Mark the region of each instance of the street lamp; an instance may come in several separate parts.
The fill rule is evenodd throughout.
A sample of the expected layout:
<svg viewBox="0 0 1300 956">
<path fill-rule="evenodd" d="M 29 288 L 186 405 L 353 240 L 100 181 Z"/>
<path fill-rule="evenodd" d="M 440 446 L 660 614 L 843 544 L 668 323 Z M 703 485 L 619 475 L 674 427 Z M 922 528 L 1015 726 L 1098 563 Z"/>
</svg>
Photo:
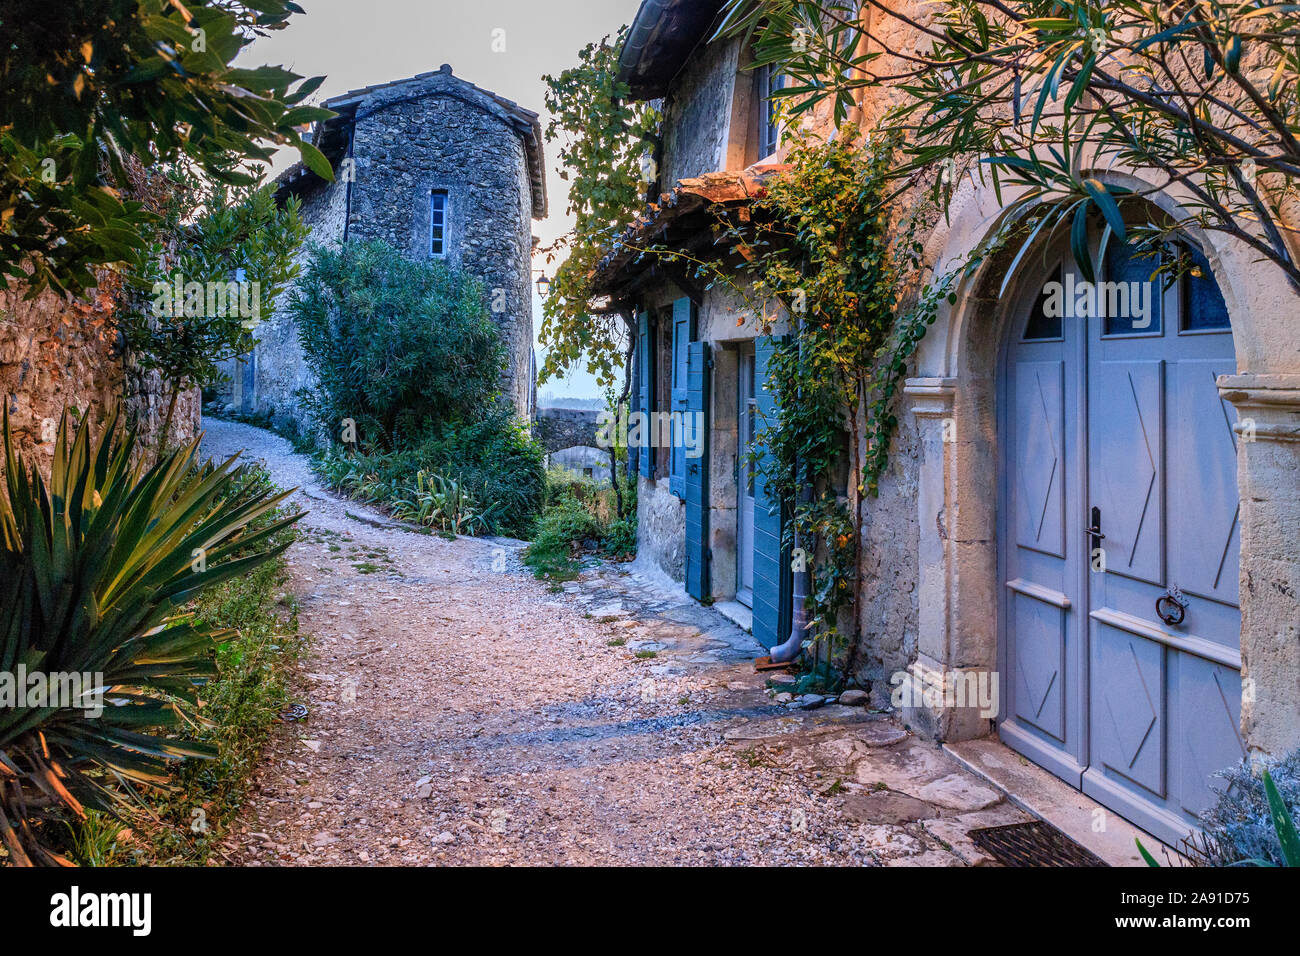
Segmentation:
<svg viewBox="0 0 1300 956">
<path fill-rule="evenodd" d="M 544 300 L 549 296 L 551 285 L 551 281 L 543 271 L 539 278 L 536 281 L 536 285 L 539 296 Z"/>
</svg>

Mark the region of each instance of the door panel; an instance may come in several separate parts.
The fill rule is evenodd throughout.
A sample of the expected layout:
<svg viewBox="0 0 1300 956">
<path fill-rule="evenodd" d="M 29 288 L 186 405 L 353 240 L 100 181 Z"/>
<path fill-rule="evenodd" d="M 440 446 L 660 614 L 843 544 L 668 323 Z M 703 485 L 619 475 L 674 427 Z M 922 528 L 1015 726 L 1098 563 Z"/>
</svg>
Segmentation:
<svg viewBox="0 0 1300 956">
<path fill-rule="evenodd" d="M 1173 397 L 1176 407 L 1171 436 L 1171 499 L 1178 511 L 1170 525 L 1170 576 L 1188 593 L 1234 605 L 1238 604 L 1239 528 L 1239 501 L 1236 476 L 1236 437 L 1231 427 L 1236 415 L 1219 394 L 1215 381 L 1218 375 L 1236 372 L 1232 362 L 1196 359 L 1177 362 L 1173 368 Z M 1194 521 L 1180 520 L 1184 516 L 1196 516 Z"/>
<path fill-rule="evenodd" d="M 786 504 L 767 484 L 760 469 L 754 476 L 754 520 L 752 633 L 755 639 L 769 648 L 785 642 L 790 636 L 792 607 L 790 553 L 784 542 Z M 775 393 L 769 385 L 768 367 L 784 340 L 773 337 L 761 337 L 755 340 L 755 380 L 756 428 L 755 443 L 763 457 L 768 458 L 774 453 L 759 439 L 765 432 L 779 424 Z"/>
<path fill-rule="evenodd" d="M 1078 410 L 1081 403 L 1078 352 L 1085 345 L 1077 325 L 1044 315 L 1042 298 L 1034 298 L 1016 317 L 1015 340 L 1008 345 L 1003 444 L 1006 454 L 1002 492 L 1002 620 L 1007 673 L 999 732 L 1010 744 L 1078 786 L 1084 749 L 1081 668 L 1085 666 L 1078 613 L 1081 576 L 1079 474 Z"/>
<path fill-rule="evenodd" d="M 1224 787 L 1224 781 L 1214 779 L 1213 774 L 1242 760 L 1246 753 L 1240 730 L 1241 688 L 1239 671 L 1196 656 L 1178 654 L 1171 692 L 1173 719 L 1182 730 L 1179 736 L 1179 788 L 1181 809 L 1188 813 L 1198 813 L 1214 802 L 1215 790 Z"/>
<path fill-rule="evenodd" d="M 1161 586 L 1163 579 L 1163 402 L 1163 362 L 1103 361 L 1090 368 L 1090 415 L 1098 427 L 1090 435 L 1090 507 L 1100 507 L 1108 570 Z"/>
<path fill-rule="evenodd" d="M 1065 611 L 1040 599 L 1015 592 L 1012 597 L 1013 623 L 1017 640 L 1017 654 L 1015 674 L 1015 712 L 1018 717 L 1062 742 L 1066 738 L 1065 719 L 1065 686 L 1066 664 Z"/>
<path fill-rule="evenodd" d="M 1017 456 L 1016 477 L 1019 484 L 1018 507 L 1015 514 L 1017 544 L 1064 558 L 1064 471 L 1065 461 L 1063 443 L 1064 399 L 1064 362 L 1053 362 L 1019 362 L 1016 369 L 1015 417 L 1017 447 L 1022 450 Z"/>
<path fill-rule="evenodd" d="M 686 453 L 681 432 L 681 416 L 688 414 L 688 346 L 696 336 L 696 306 L 689 298 L 683 297 L 674 303 L 672 311 L 671 360 L 670 384 L 671 390 L 671 407 L 670 492 L 684 501 L 686 491 Z"/>
<path fill-rule="evenodd" d="M 1209 798 L 1209 775 L 1240 758 L 1232 714 L 1240 715 L 1239 613 L 1235 607 L 1238 543 L 1235 445 L 1213 377 L 1234 367 L 1231 334 L 1183 334 L 1182 297 L 1176 289 L 1161 296 L 1153 288 L 1150 299 L 1163 301 L 1163 321 L 1141 334 L 1105 334 L 1106 317 L 1088 318 L 1088 504 L 1101 507 L 1106 566 L 1089 575 L 1089 747 L 1082 788 L 1168 842 L 1187 837 Z M 1156 602 L 1178 592 L 1186 605 L 1182 622 L 1163 620 Z M 1225 695 L 1237 698 L 1236 708 L 1225 707 Z"/>
<path fill-rule="evenodd" d="M 687 414 L 691 416 L 698 455 L 691 456 L 690 449 L 685 449 L 685 497 L 686 589 L 691 596 L 702 600 L 711 593 L 709 531 L 709 430 L 710 348 L 707 342 L 693 342 L 688 345 L 687 394 Z"/>
<path fill-rule="evenodd" d="M 1093 760 L 1160 798 L 1165 795 L 1164 724 L 1164 650 L 1162 646 L 1114 626 L 1098 625 L 1094 629 L 1090 670 L 1091 695 L 1090 708 Z"/>
<path fill-rule="evenodd" d="M 754 538 L 754 476 L 750 459 L 756 427 L 757 414 L 755 392 L 755 356 L 752 344 L 745 344 L 740 347 L 739 367 L 738 454 L 737 489 L 738 502 L 737 565 L 737 600 L 749 607 L 753 605 L 754 565 L 753 560 Z"/>
</svg>

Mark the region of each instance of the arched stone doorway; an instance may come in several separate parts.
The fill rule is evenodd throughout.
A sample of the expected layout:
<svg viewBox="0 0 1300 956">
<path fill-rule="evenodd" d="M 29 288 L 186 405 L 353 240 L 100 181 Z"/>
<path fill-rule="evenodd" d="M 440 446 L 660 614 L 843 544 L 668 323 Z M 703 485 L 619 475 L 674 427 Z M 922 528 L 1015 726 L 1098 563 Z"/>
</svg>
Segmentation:
<svg viewBox="0 0 1300 956">
<path fill-rule="evenodd" d="M 1216 488 L 1237 513 L 1240 560 L 1225 552 L 1216 566 L 1218 606 L 1231 616 L 1234 576 L 1240 581 L 1240 651 L 1221 642 L 1216 650 L 1198 644 L 1147 652 L 1163 669 L 1148 681 L 1166 691 L 1170 678 L 1216 686 L 1227 719 L 1240 714 L 1230 745 L 1171 761 L 1186 741 L 1168 719 L 1129 733 L 1139 720 L 1117 720 L 1139 763 L 1145 756 L 1139 743 L 1159 738 L 1165 752 L 1155 769 L 1129 770 L 1144 781 L 1127 781 L 1129 789 L 1152 783 L 1163 796 L 1143 803 L 1160 811 L 1152 816 L 1094 785 L 1093 793 L 1162 835 L 1171 836 L 1197 805 L 1192 784 L 1240 751 L 1278 753 L 1300 744 L 1300 609 L 1293 590 L 1300 576 L 1294 545 L 1279 528 L 1300 526 L 1300 493 L 1295 476 L 1300 460 L 1300 388 L 1293 328 L 1288 340 L 1274 319 L 1279 306 L 1295 311 L 1300 298 L 1239 250 L 1215 247 L 1197 235 L 1188 241 L 1206 253 L 1206 274 L 1217 280 L 1232 328 L 1203 335 L 1237 347 L 1186 359 L 1220 364 L 1195 393 L 1201 416 L 1220 415 L 1212 441 L 1236 441 L 1236 461 L 1218 456 L 1215 475 L 1192 483 L 1194 488 Z M 937 674 L 951 692 L 995 674 L 1003 691 L 1017 679 L 1006 651 L 1009 581 L 1002 566 L 1006 511 L 1002 414 L 1010 407 L 1003 380 L 1011 329 L 1023 336 L 1027 295 L 1051 265 L 1040 255 L 1025 255 L 1012 282 L 1003 287 L 1012 256 L 1008 253 L 963 282 L 956 305 L 943 311 L 918 355 L 918 369 L 905 388 L 921 439 L 917 497 L 919 537 L 918 657 L 911 670 L 915 685 L 933 686 Z M 993 733 L 1008 714 L 1000 711 L 994 721 L 950 692 L 932 704 L 906 709 L 909 724 L 940 739 L 961 740 Z M 990 195 L 971 186 L 954 206 L 951 228 L 942 239 L 951 262 L 995 228 L 1000 211 Z M 1073 716 L 1077 731 L 1059 775 L 1082 779 L 1095 758 L 1087 731 L 1092 699 Z M 1083 541 L 1091 505 L 1081 502 L 1058 533 L 1075 548 Z M 1142 374 L 1180 375 L 1169 357 L 1143 354 L 1132 360 L 1156 364 Z M 1085 681 L 1091 650 L 1086 641 L 1076 648 L 1083 682 L 1074 688 L 1079 703 L 1093 690 Z M 1187 477 L 1162 490 L 1168 522 L 1168 502 L 1181 496 Z M 1085 454 L 1093 440 L 1085 427 L 1077 437 Z M 1173 327 L 1170 341 L 1192 342 Z M 1177 582 L 1164 573 L 1158 592 Z M 1099 356 L 1099 361 L 1123 362 L 1122 355 Z M 1097 332 L 1096 345 L 1116 343 Z M 1087 465 L 1075 481 L 1085 488 Z M 1086 403 L 1089 386 L 1076 382 Z M 1240 689 L 1225 678 L 1240 674 Z M 1084 593 L 1085 604 L 1102 598 Z M 1154 335 L 1141 341 L 1154 349 Z M 1130 664 L 1128 676 L 1143 672 Z"/>
</svg>

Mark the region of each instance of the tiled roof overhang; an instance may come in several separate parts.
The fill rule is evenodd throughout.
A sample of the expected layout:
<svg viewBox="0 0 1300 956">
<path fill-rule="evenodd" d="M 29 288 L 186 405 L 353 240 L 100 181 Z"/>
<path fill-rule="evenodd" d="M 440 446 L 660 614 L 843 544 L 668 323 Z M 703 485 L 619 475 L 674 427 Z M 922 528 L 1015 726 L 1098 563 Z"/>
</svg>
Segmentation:
<svg viewBox="0 0 1300 956">
<path fill-rule="evenodd" d="M 339 115 L 316 125 L 311 141 L 328 159 L 335 170 L 346 154 L 359 109 L 374 106 L 381 109 L 401 100 L 402 87 L 411 87 L 417 99 L 432 96 L 451 96 L 490 112 L 514 128 L 524 143 L 531 187 L 533 219 L 544 219 L 548 212 L 543 136 L 539 115 L 507 99 L 453 75 L 450 65 L 443 65 L 442 69 L 391 82 L 364 87 L 335 96 L 321 104 Z M 305 192 L 323 181 L 299 161 L 284 171 L 275 180 L 277 200 Z"/>
<path fill-rule="evenodd" d="M 697 46 L 709 36 L 725 0 L 644 0 L 634 20 L 620 56 L 618 79 L 628 85 L 635 100 L 655 99 L 665 95 L 673 81 Z"/>
<path fill-rule="evenodd" d="M 651 206 L 621 233 L 612 243 L 610 249 L 591 274 L 591 289 L 594 296 L 622 297 L 638 276 L 659 261 L 661 256 L 646 250 L 652 246 L 679 250 L 684 244 L 710 235 L 718 224 L 718 213 L 746 207 L 766 195 L 766 183 L 789 168 L 783 165 L 755 166 L 737 173 L 713 173 L 700 177 L 681 180 L 673 190 L 663 195 L 659 203 Z M 716 258 L 723 258 L 724 253 L 714 253 Z"/>
</svg>

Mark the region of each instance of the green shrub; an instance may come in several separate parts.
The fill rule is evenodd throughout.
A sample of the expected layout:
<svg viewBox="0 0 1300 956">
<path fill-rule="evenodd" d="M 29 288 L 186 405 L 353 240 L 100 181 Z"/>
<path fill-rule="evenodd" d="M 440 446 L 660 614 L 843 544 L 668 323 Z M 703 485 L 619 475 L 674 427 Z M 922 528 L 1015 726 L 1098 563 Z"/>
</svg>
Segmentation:
<svg viewBox="0 0 1300 956">
<path fill-rule="evenodd" d="M 135 791 L 172 787 L 169 770 L 187 757 L 217 757 L 218 747 L 190 735 L 202 722 L 198 691 L 215 675 L 214 648 L 235 636 L 185 609 L 219 584 L 251 574 L 288 546 L 282 534 L 300 515 L 268 517 L 284 498 L 258 483 L 239 490 L 244 471 L 231 462 L 198 468 L 196 442 L 165 455 L 148 470 L 131 466 L 134 436 L 122 437 L 114 415 L 102 440 L 93 439 L 88 420 L 72 434 L 66 415 L 59 427 L 49 481 L 19 459 L 11 438 L 6 408 L 3 419 L 7 495 L 0 495 L 0 663 L 7 672 L 21 664 L 30 672 L 100 675 L 107 705 L 97 717 L 62 700 L 0 708 L 0 758 L 7 784 L 0 792 L 0 840 L 13 864 L 66 862 L 48 846 L 47 820 L 85 817 L 88 810 L 129 811 Z"/>
<path fill-rule="evenodd" d="M 606 530 L 605 541 L 605 550 L 608 556 L 617 560 L 629 560 L 635 556 L 637 549 L 637 522 L 634 515 L 610 523 Z"/>
<path fill-rule="evenodd" d="M 427 441 L 420 450 L 421 459 L 460 481 L 485 509 L 492 509 L 489 533 L 522 537 L 528 534 L 544 507 L 547 483 L 543 449 L 523 424 L 507 409 L 499 407 L 477 421 L 461 425 L 441 438 Z"/>
<path fill-rule="evenodd" d="M 524 554 L 524 563 L 533 568 L 536 577 L 559 581 L 576 578 L 580 565 L 575 555 L 584 549 L 595 551 L 604 537 L 604 528 L 600 521 L 580 499 L 571 494 L 563 494 L 546 511 L 538 523 L 534 537 Z"/>
<path fill-rule="evenodd" d="M 557 581 L 573 579 L 580 569 L 580 554 L 599 553 L 616 560 L 628 560 L 635 556 L 637 532 L 635 492 L 632 492 L 628 517 L 618 518 L 614 488 L 562 469 L 552 469 L 547 476 L 547 507 L 538 523 L 531 543 L 524 553 L 524 563 L 533 568 L 536 577 Z"/>
<path fill-rule="evenodd" d="M 337 436 L 343 420 L 354 420 L 361 440 L 385 452 L 415 446 L 431 435 L 445 434 L 448 428 L 477 419 L 495 407 L 505 355 L 500 336 L 485 307 L 482 286 L 475 280 L 436 261 L 411 261 L 382 241 L 346 244 L 343 248 L 317 247 L 310 251 L 308 264 L 287 306 L 297 326 L 305 360 L 315 375 L 318 386 L 304 396 L 312 413 Z"/>
<path fill-rule="evenodd" d="M 1246 761 L 1217 775 L 1228 783 L 1212 807 L 1202 815 L 1202 833 L 1196 847 L 1205 864 L 1219 866 L 1255 860 L 1267 861 L 1275 866 L 1287 865 L 1281 833 L 1271 807 L 1262 772 L 1268 771 L 1284 805 L 1293 817 L 1300 815 L 1300 748 L 1277 760 L 1266 761 L 1262 767 L 1252 768 Z"/>
<path fill-rule="evenodd" d="M 531 530 L 545 502 L 546 478 L 541 447 L 522 425 L 507 413 L 498 412 L 440 439 L 430 439 L 416 447 L 391 452 L 373 451 L 350 453 L 335 448 L 317 454 L 313 467 L 326 484 L 354 498 L 388 509 L 395 517 L 452 533 L 526 536 Z"/>
<path fill-rule="evenodd" d="M 452 534 L 486 533 L 490 528 L 495 505 L 482 509 L 463 483 L 421 470 L 416 473 L 413 485 L 399 490 L 397 494 L 404 495 L 389 502 L 389 509 L 394 517 Z"/>
</svg>

